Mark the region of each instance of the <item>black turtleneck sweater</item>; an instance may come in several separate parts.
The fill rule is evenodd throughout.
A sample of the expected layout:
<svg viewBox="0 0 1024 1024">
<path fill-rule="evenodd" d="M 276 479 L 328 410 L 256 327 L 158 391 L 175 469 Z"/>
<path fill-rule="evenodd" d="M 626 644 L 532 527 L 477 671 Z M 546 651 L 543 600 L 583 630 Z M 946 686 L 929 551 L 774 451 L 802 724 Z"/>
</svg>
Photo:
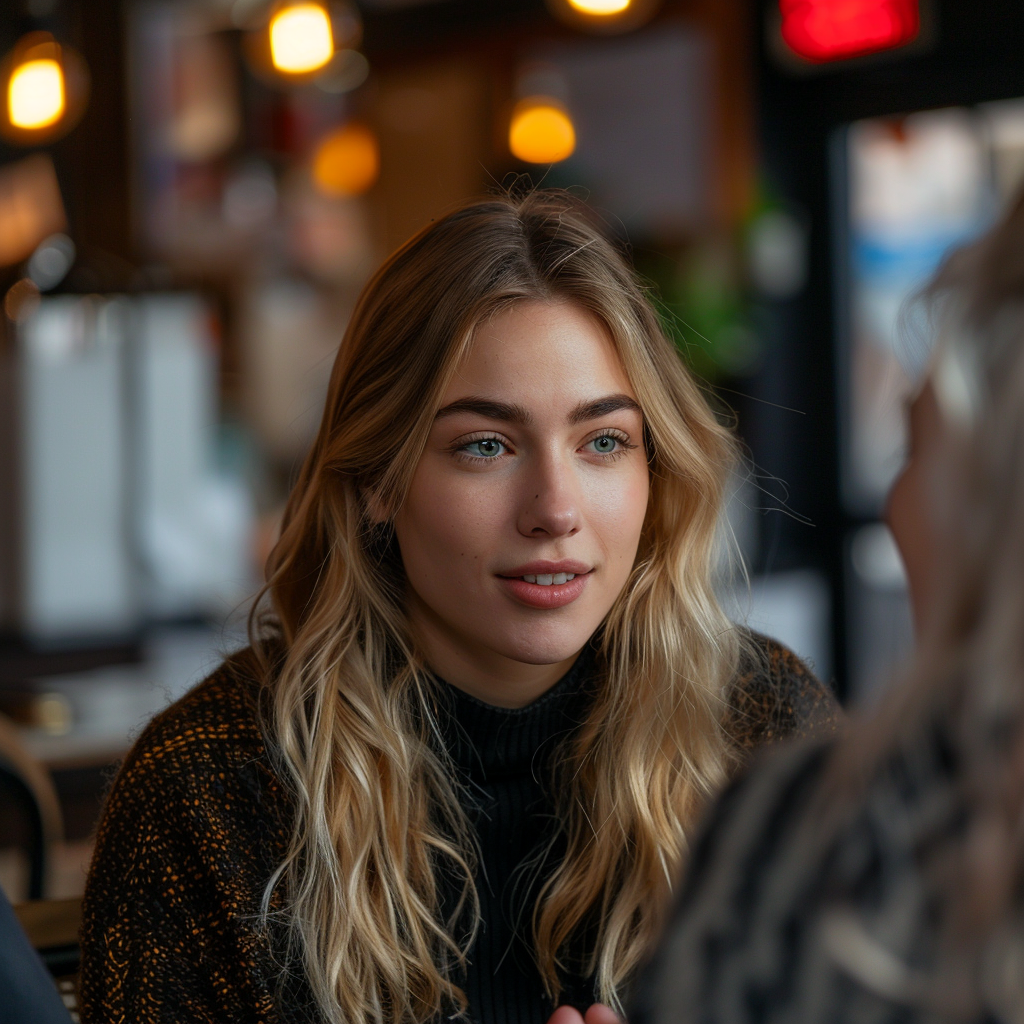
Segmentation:
<svg viewBox="0 0 1024 1024">
<path fill-rule="evenodd" d="M 481 1024 L 544 1024 L 555 1008 L 545 993 L 531 950 L 532 914 L 545 871 L 531 865 L 553 833 L 552 756 L 561 742 L 583 722 L 590 702 L 587 680 L 591 656 L 586 652 L 554 687 L 525 708 L 507 709 L 486 704 L 449 685 L 441 684 L 448 699 L 441 723 L 447 748 L 460 776 L 462 803 L 477 834 L 481 861 L 477 881 L 481 919 L 466 975 L 462 979 L 473 1019 Z M 592 989 L 583 978 L 568 978 L 560 1002 L 574 1003 L 583 1011 L 595 1000 Z"/>
<path fill-rule="evenodd" d="M 260 686 L 246 671 L 244 656 L 233 659 L 152 721 L 124 761 L 108 797 L 100 823 L 83 908 L 79 1005 L 82 1024 L 128 1020 L 136 1024 L 307 1024 L 318 1020 L 302 973 L 282 974 L 282 953 L 260 925 L 259 899 L 287 848 L 291 829 L 290 801 L 264 745 L 258 710 Z M 533 704 L 515 711 L 488 706 L 442 683 L 442 730 L 461 783 L 466 810 L 478 833 L 481 862 L 476 880 L 483 917 L 464 980 L 473 1024 L 545 1024 L 550 1010 L 528 943 L 538 885 L 521 868 L 548 836 L 554 810 L 550 753 L 582 720 L 588 702 L 588 662 L 584 656 L 559 683 Z M 738 749 L 832 727 L 838 712 L 833 698 L 796 657 L 774 642 L 760 637 L 766 658 L 737 677 L 725 725 Z M 564 1000 L 585 1009 L 594 997 L 587 979 L 567 978 Z"/>
</svg>

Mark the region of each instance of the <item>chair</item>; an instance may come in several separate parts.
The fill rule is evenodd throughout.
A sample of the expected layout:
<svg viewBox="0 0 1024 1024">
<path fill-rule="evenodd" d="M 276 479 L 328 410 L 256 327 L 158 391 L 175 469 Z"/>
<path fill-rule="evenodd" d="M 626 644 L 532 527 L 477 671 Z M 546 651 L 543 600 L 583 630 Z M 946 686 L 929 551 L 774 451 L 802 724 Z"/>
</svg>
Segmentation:
<svg viewBox="0 0 1024 1024">
<path fill-rule="evenodd" d="M 24 845 L 29 864 L 28 898 L 37 900 L 43 897 L 46 884 L 49 854 L 53 844 L 63 839 L 63 818 L 56 792 L 48 770 L 29 753 L 22 742 L 14 725 L 6 716 L 0 715 L 0 807 L 5 800 L 10 810 L 24 823 L 27 836 Z"/>
</svg>

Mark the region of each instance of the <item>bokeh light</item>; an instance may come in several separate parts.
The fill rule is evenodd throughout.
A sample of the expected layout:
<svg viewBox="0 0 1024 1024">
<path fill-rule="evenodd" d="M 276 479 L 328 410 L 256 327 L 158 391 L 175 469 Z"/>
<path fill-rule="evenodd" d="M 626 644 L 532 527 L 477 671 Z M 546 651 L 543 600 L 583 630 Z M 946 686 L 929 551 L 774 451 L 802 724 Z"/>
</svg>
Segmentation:
<svg viewBox="0 0 1024 1024">
<path fill-rule="evenodd" d="M 616 34 L 633 31 L 648 22 L 661 5 L 661 0 L 546 0 L 547 7 L 555 17 L 578 30 L 600 34 Z"/>
<path fill-rule="evenodd" d="M 24 323 L 36 312 L 40 304 L 40 291 L 33 281 L 28 278 L 22 278 L 13 285 L 7 292 L 4 298 L 4 311 L 10 320 L 17 323 Z"/>
<path fill-rule="evenodd" d="M 271 57 L 275 68 L 286 73 L 305 74 L 321 68 L 330 61 L 334 53 L 334 43 L 330 19 L 326 10 L 316 3 L 301 3 L 293 6 L 284 7 L 273 16 L 270 23 L 270 41 Z"/>
<path fill-rule="evenodd" d="M 568 0 L 571 7 L 583 14 L 595 16 L 611 16 L 623 13 L 629 8 L 632 0 Z"/>
<path fill-rule="evenodd" d="M 75 260 L 76 248 L 71 238 L 62 232 L 48 237 L 36 248 L 29 260 L 26 268 L 28 277 L 40 291 L 47 291 L 57 286 L 66 276 Z"/>
<path fill-rule="evenodd" d="M 529 163 L 546 164 L 559 162 L 566 159 L 574 152 L 576 144 L 575 129 L 568 112 L 562 104 L 550 97 L 530 97 L 519 102 L 513 110 L 509 133 L 509 149 L 515 157 Z"/>
<path fill-rule="evenodd" d="M 67 225 L 63 201 L 52 159 L 47 154 L 37 153 L 22 160 L 0 165 L 0 267 L 12 265 L 30 257 L 35 249 L 47 238 L 63 231 Z"/>
<path fill-rule="evenodd" d="M 326 136 L 319 144 L 314 155 L 312 167 L 313 180 L 320 191 L 331 196 L 352 196 L 364 193 L 377 181 L 380 169 L 380 157 L 378 140 L 369 128 L 362 124 L 350 123 Z"/>
<path fill-rule="evenodd" d="M 63 71 L 56 60 L 47 58 L 30 60 L 16 67 L 12 73 L 8 85 L 8 116 L 11 124 L 20 129 L 38 129 L 47 127 L 59 121 L 65 111 L 65 95 Z"/>
<path fill-rule="evenodd" d="M 781 33 L 788 46 L 801 57 L 818 62 L 847 58 L 901 46 L 913 40 L 920 30 L 920 14 L 916 0 L 779 0 L 782 19 Z"/>
</svg>

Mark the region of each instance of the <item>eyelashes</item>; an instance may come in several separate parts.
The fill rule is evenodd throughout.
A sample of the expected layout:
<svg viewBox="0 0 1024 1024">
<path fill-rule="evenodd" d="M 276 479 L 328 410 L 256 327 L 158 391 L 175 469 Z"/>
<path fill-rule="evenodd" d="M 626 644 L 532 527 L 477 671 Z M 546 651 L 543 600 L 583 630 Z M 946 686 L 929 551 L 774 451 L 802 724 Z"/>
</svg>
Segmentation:
<svg viewBox="0 0 1024 1024">
<path fill-rule="evenodd" d="M 448 447 L 449 453 L 462 461 L 479 464 L 496 460 L 510 449 L 508 442 L 498 435 L 486 433 L 480 433 L 459 438 Z M 504 451 L 493 454 L 481 452 L 477 454 L 469 450 L 475 448 L 486 448 L 487 445 L 493 445 Z"/>
<path fill-rule="evenodd" d="M 604 429 L 592 436 L 582 447 L 591 445 L 595 446 L 599 443 L 610 439 L 615 442 L 615 448 L 609 451 L 595 447 L 591 449 L 597 456 L 606 461 L 615 461 L 637 447 L 635 444 L 631 443 L 627 434 L 616 429 Z"/>
<path fill-rule="evenodd" d="M 464 444 L 456 450 L 480 461 L 494 461 L 509 448 L 500 439 L 493 437 L 484 437 Z M 474 453 L 473 449 L 478 449 Z"/>
<path fill-rule="evenodd" d="M 479 465 L 489 462 L 499 461 L 503 456 L 513 451 L 511 444 L 508 440 L 495 433 L 482 433 L 459 438 L 449 446 L 448 452 L 461 461 Z M 628 434 L 616 428 L 610 428 L 597 431 L 581 445 L 581 449 L 591 446 L 590 452 L 604 462 L 616 461 L 638 446 L 630 442 Z M 607 445 L 608 440 L 614 442 L 614 447 L 609 449 Z M 601 443 L 605 443 L 603 448 L 595 447 Z"/>
</svg>

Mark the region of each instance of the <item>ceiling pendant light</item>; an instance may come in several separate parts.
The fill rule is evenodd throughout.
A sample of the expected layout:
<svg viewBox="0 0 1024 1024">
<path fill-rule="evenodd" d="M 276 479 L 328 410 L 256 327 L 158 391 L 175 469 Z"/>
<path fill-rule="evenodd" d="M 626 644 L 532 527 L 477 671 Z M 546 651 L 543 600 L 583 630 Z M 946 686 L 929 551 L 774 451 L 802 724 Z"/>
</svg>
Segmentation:
<svg viewBox="0 0 1024 1024">
<path fill-rule="evenodd" d="M 88 92 L 88 75 L 83 61 L 73 50 L 57 43 L 49 33 L 35 32 L 24 36 L 0 65 L 0 81 L 3 91 L 3 103 L 0 131 L 9 141 L 22 145 L 33 146 L 48 143 L 70 130 L 84 111 Z"/>
<path fill-rule="evenodd" d="M 334 42 L 330 17 L 324 7 L 316 3 L 298 3 L 279 8 L 271 18 L 269 26 L 271 59 L 275 68 L 288 74 L 308 74 L 325 66 L 334 55 Z"/>
<path fill-rule="evenodd" d="M 509 148 L 513 156 L 525 162 L 536 164 L 550 164 L 560 162 L 572 155 L 576 146 L 576 135 L 574 125 L 567 109 L 560 101 L 548 96 L 530 96 L 518 102 L 513 110 L 509 131 Z"/>
<path fill-rule="evenodd" d="M 330 133 L 321 140 L 314 153 L 311 170 L 314 184 L 322 194 L 338 198 L 358 195 L 370 190 L 380 174 L 380 152 L 377 137 L 367 126 L 356 122 L 351 122 Z"/>
<path fill-rule="evenodd" d="M 660 0 L 547 0 L 548 8 L 554 16 L 575 28 L 592 33 L 611 34 L 627 32 L 639 27 L 650 19 L 660 5 Z"/>
</svg>

